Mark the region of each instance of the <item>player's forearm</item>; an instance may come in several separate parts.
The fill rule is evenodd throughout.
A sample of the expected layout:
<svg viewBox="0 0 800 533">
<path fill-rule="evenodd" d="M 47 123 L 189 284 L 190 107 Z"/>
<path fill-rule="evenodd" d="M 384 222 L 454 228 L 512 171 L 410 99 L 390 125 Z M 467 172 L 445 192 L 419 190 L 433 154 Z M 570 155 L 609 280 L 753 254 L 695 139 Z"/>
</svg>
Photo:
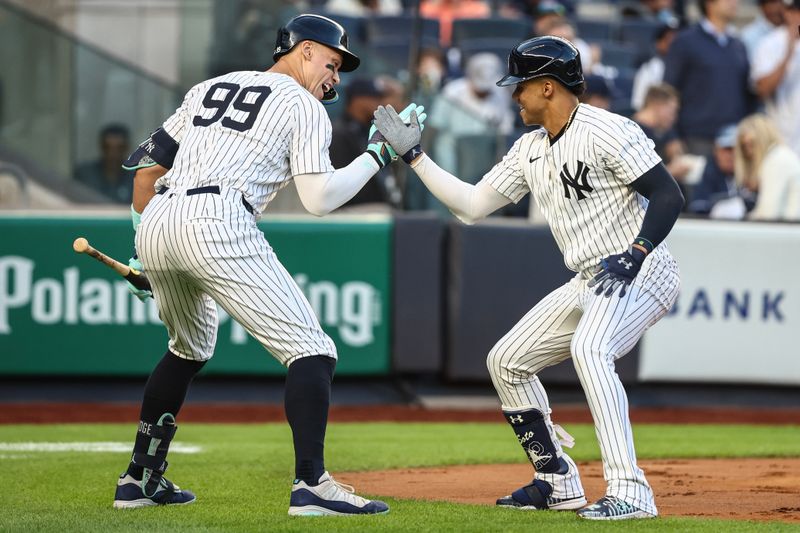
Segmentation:
<svg viewBox="0 0 800 533">
<path fill-rule="evenodd" d="M 466 224 L 471 224 L 487 216 L 494 211 L 508 204 L 509 200 L 492 189 L 486 184 L 473 185 L 462 181 L 441 168 L 424 153 L 412 162 L 411 166 L 432 194 L 449 208 L 453 214 Z"/>
<path fill-rule="evenodd" d="M 317 216 L 324 216 L 349 201 L 379 170 L 379 166 L 369 154 L 365 153 L 355 159 L 346 167 L 327 173 L 309 174 L 299 175 L 294 177 L 295 182 L 301 202 L 308 212 Z"/>
<path fill-rule="evenodd" d="M 149 202 L 155 194 L 154 186 L 157 180 L 167 173 L 168 169 L 159 165 L 155 165 L 144 168 L 140 168 L 135 172 L 134 180 L 132 204 L 133 208 L 136 212 L 141 214 Z"/>
<path fill-rule="evenodd" d="M 631 184 L 635 190 L 647 198 L 649 202 L 638 238 L 645 238 L 648 242 L 650 251 L 664 240 L 674 225 L 684 204 L 684 198 L 677 183 L 662 164 L 659 164 Z"/>
</svg>

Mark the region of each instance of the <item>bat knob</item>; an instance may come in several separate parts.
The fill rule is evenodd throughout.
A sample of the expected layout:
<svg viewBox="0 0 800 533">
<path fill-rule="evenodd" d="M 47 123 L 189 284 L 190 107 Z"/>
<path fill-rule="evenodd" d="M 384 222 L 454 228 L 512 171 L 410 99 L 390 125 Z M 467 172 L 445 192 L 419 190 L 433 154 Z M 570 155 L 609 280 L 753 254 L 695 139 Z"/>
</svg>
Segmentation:
<svg viewBox="0 0 800 533">
<path fill-rule="evenodd" d="M 87 239 L 81 237 L 76 239 L 73 243 L 73 248 L 75 252 L 80 253 L 84 253 L 89 249 L 89 245 Z"/>
</svg>

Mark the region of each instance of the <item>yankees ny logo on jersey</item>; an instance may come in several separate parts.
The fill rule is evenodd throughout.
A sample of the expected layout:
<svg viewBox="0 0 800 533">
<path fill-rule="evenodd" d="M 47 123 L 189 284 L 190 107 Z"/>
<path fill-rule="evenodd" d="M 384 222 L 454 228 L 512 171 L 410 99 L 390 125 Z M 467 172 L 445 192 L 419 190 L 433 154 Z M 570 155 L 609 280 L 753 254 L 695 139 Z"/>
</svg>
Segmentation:
<svg viewBox="0 0 800 533">
<path fill-rule="evenodd" d="M 566 163 L 563 166 L 560 176 L 564 186 L 564 191 L 566 199 L 571 199 L 569 188 L 572 187 L 577 195 L 577 200 L 582 200 L 586 198 L 584 192 L 588 193 L 594 190 L 588 183 L 589 166 L 581 161 L 577 161 L 577 170 L 574 177 L 571 174 Z"/>
</svg>

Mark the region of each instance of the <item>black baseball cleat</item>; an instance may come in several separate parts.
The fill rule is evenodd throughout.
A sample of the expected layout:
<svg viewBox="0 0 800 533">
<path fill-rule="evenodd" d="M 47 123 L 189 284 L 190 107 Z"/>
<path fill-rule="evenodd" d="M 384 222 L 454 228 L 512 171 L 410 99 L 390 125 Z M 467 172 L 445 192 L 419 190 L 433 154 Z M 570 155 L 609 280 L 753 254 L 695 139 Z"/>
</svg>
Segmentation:
<svg viewBox="0 0 800 533">
<path fill-rule="evenodd" d="M 161 505 L 182 505 L 194 502 L 196 498 L 192 491 L 182 490 L 167 479 L 162 477 L 158 487 L 153 495 L 149 497 L 145 495 L 140 482 L 125 471 L 118 479 L 113 507 L 119 509 L 128 509 Z"/>
<path fill-rule="evenodd" d="M 586 498 L 582 495 L 571 498 L 556 498 L 552 497 L 553 490 L 549 483 L 539 479 L 535 479 L 528 485 L 516 490 L 510 495 L 497 499 L 496 506 L 514 508 L 522 510 L 574 510 L 579 509 L 586 505 Z"/>
<path fill-rule="evenodd" d="M 614 496 L 606 496 L 600 499 L 595 503 L 582 509 L 577 512 L 577 516 L 584 519 L 593 520 L 617 520 L 636 519 L 655 518 L 656 515 L 649 513 L 634 506 Z"/>
</svg>

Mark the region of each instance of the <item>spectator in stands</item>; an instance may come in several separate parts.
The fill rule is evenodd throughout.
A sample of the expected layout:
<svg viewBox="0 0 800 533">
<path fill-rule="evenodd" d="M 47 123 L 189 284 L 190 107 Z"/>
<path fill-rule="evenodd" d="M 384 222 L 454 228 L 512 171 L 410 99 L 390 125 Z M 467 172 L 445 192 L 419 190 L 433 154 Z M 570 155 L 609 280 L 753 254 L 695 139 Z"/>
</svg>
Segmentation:
<svg viewBox="0 0 800 533">
<path fill-rule="evenodd" d="M 566 17 L 566 10 L 564 6 L 558 2 L 553 0 L 541 0 L 536 3 L 532 12 L 533 26 L 533 36 L 537 36 L 548 35 L 550 30 L 554 24 L 563 21 Z"/>
<path fill-rule="evenodd" d="M 754 54 L 761 40 L 768 34 L 774 30 L 782 26 L 784 17 L 784 4 L 782 0 L 758 0 L 759 12 L 755 19 L 741 30 L 740 34 L 740 38 L 745 45 L 752 66 L 754 59 Z"/>
<path fill-rule="evenodd" d="M 119 124 L 110 124 L 101 129 L 99 136 L 99 147 L 101 155 L 99 159 L 81 164 L 75 169 L 75 179 L 107 197 L 117 203 L 129 204 L 131 202 L 133 186 L 133 171 L 122 169 L 122 164 L 130 153 L 130 133 L 126 126 Z"/>
<path fill-rule="evenodd" d="M 332 125 L 332 137 L 329 151 L 332 165 L 337 169 L 346 166 L 356 156 L 365 151 L 374 112 L 377 107 L 386 103 L 384 86 L 377 80 L 355 78 L 345 89 L 345 108 L 343 114 Z M 387 190 L 385 183 L 388 178 L 393 181 L 390 167 L 386 167 L 373 177 L 344 207 L 349 207 L 362 204 L 383 204 L 390 203 L 392 190 Z"/>
<path fill-rule="evenodd" d="M 436 129 L 435 151 L 439 165 L 450 172 L 457 172 L 456 163 L 456 140 L 460 135 L 483 134 L 498 134 L 507 135 L 512 131 L 515 116 L 511 108 L 511 96 L 508 90 L 496 86 L 495 82 L 502 77 L 504 65 L 496 55 L 489 53 L 478 53 L 467 61 L 465 77 L 454 80 L 445 85 L 440 96 L 435 99 L 428 122 L 431 127 Z"/>
<path fill-rule="evenodd" d="M 583 103 L 607 110 L 610 110 L 613 96 L 613 89 L 608 80 L 603 76 L 592 74 L 585 75 L 585 92 L 579 97 L 579 101 Z"/>
<path fill-rule="evenodd" d="M 661 84 L 663 80 L 665 64 L 664 59 L 677 32 L 678 25 L 662 24 L 654 35 L 654 45 L 655 55 L 641 65 L 635 74 L 631 99 L 631 105 L 634 110 L 639 110 L 644 104 L 645 96 L 651 86 Z"/>
<path fill-rule="evenodd" d="M 790 0 L 784 14 L 785 24 L 764 37 L 756 50 L 751 75 L 757 92 L 765 101 L 767 114 L 774 122 L 785 141 L 796 153 L 800 154 L 800 36 L 798 28 L 800 24 L 800 0 Z"/>
<path fill-rule="evenodd" d="M 739 187 L 757 195 L 755 206 L 748 215 L 748 219 L 761 220 L 800 220 L 800 157 L 783 142 L 777 129 L 771 120 L 763 114 L 755 114 L 746 118 L 739 124 L 735 152 L 735 179 Z"/>
<path fill-rule="evenodd" d="M 402 3 L 398 0 L 328 0 L 325 6 L 325 10 L 332 15 L 341 15 L 353 17 L 367 17 L 380 15 L 384 16 L 391 15 L 398 15 L 402 13 Z"/>
<path fill-rule="evenodd" d="M 647 136 L 654 142 L 655 150 L 662 159 L 666 167 L 680 185 L 685 198 L 691 198 L 685 179 L 693 167 L 686 160 L 684 147 L 677 134 L 674 127 L 679 109 L 679 96 L 676 90 L 667 84 L 658 84 L 650 87 L 644 99 L 644 106 L 633 116 L 633 120 L 639 125 Z"/>
<path fill-rule="evenodd" d="M 460 18 L 485 18 L 489 17 L 491 13 L 489 5 L 485 2 L 481 0 L 422 0 L 420 6 L 421 15 L 426 18 L 431 18 L 439 20 L 440 24 L 440 42 L 443 47 L 449 47 L 451 43 L 453 20 Z"/>
<path fill-rule="evenodd" d="M 738 197 L 734 174 L 734 147 L 736 143 L 736 125 L 726 125 L 719 133 L 714 141 L 713 155 L 709 157 L 699 184 L 695 188 L 690 199 L 688 209 L 692 213 L 709 215 L 717 203 L 724 201 L 717 210 L 720 213 L 713 218 L 741 218 L 744 214 L 743 212 L 737 216 L 738 208 L 728 215 L 727 208 L 730 204 L 724 202 Z"/>
<path fill-rule="evenodd" d="M 676 88 L 681 96 L 681 105 L 677 129 L 687 148 L 692 154 L 710 155 L 714 152 L 713 143 L 716 133 L 726 124 L 737 123 L 754 109 L 755 99 L 749 88 L 749 64 L 745 47 L 729 28 L 737 13 L 737 0 L 699 0 L 703 19 L 698 23 L 678 33 L 669 49 L 665 61 L 664 81 Z"/>
<path fill-rule="evenodd" d="M 679 26 L 679 19 L 675 12 L 673 0 L 640 0 L 637 2 L 632 2 L 624 3 L 621 8 L 621 13 L 624 18 L 636 18 L 655 22 L 659 22 L 666 25 L 675 26 Z"/>
<path fill-rule="evenodd" d="M 559 18 L 550 19 L 547 25 L 537 25 L 538 28 L 545 33 L 536 34 L 537 36 L 548 35 L 560 37 L 569 41 L 577 48 L 580 54 L 583 73 L 591 73 L 599 56 L 599 51 L 578 36 L 575 27 L 570 21 L 563 16 Z"/>
<path fill-rule="evenodd" d="M 571 0 L 507 0 L 500 4 L 499 12 L 501 16 L 509 18 L 519 18 L 524 17 L 534 20 L 542 13 L 543 6 L 558 6 L 554 8 L 558 10 L 561 16 L 570 16 L 574 14 L 575 10 L 575 2 Z M 549 7 L 544 8 L 549 10 Z"/>
<path fill-rule="evenodd" d="M 419 54 L 417 64 L 417 85 L 414 91 L 414 96 L 413 101 L 419 105 L 423 105 L 429 108 L 434 98 L 440 91 L 443 85 L 447 73 L 447 69 L 443 52 L 437 48 L 422 48 Z"/>
</svg>

